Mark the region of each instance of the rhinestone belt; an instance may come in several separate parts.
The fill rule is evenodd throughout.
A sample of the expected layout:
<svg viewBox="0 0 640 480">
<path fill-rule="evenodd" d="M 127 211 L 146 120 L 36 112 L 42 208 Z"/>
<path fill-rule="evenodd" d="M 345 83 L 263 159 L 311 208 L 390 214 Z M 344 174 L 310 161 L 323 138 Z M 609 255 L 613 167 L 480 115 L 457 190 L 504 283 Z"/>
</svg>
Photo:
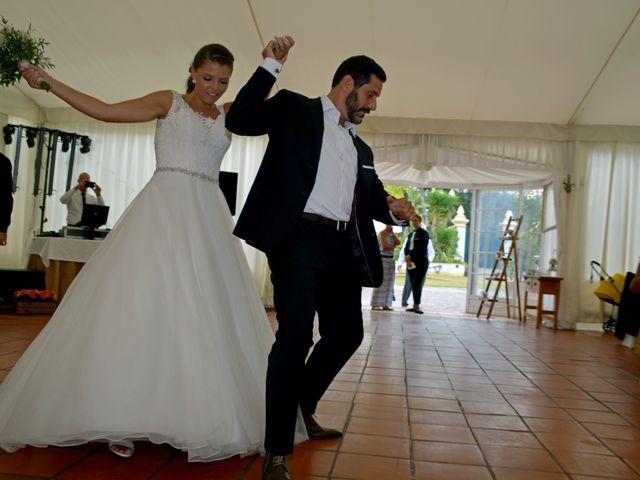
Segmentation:
<svg viewBox="0 0 640 480">
<path fill-rule="evenodd" d="M 193 176 L 201 179 L 207 181 L 218 184 L 219 183 L 218 179 L 208 175 L 183 168 L 177 167 L 159 167 L 154 171 L 159 172 L 174 172 L 181 173 Z"/>
</svg>

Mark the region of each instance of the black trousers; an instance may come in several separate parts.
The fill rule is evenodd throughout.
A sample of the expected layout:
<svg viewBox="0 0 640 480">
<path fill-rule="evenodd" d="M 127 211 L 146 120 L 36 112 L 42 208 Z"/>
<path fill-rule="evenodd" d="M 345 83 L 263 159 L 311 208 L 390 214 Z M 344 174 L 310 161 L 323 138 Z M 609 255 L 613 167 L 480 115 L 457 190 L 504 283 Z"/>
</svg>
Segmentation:
<svg viewBox="0 0 640 480">
<path fill-rule="evenodd" d="M 408 274 L 412 285 L 412 291 L 413 295 L 414 305 L 420 305 L 421 301 L 421 296 L 424 285 L 429 264 L 428 260 L 424 261 L 420 261 L 414 262 L 416 266 L 412 269 L 408 270 Z"/>
<path fill-rule="evenodd" d="M 280 455 L 292 453 L 298 404 L 305 415 L 313 414 L 320 399 L 337 374 L 361 344 L 363 337 L 363 326 L 361 306 L 361 282 L 359 260 L 354 256 L 349 233 L 336 231 L 325 225 L 301 220 L 290 237 L 278 247 L 267 253 L 274 290 L 274 300 L 278 324 L 276 339 L 269 356 L 266 391 L 266 423 L 265 452 Z M 314 320 L 317 312 L 320 340 L 313 346 Z"/>
</svg>

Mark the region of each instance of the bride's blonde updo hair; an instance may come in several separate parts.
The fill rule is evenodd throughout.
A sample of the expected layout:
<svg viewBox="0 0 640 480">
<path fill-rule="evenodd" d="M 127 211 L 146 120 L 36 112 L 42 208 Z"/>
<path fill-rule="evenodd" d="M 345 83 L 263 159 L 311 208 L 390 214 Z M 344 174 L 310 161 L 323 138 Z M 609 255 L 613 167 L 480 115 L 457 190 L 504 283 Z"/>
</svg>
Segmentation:
<svg viewBox="0 0 640 480">
<path fill-rule="evenodd" d="M 209 44 L 204 46 L 197 52 L 189 69 L 189 72 L 199 68 L 208 61 L 216 64 L 230 67 L 233 71 L 234 56 L 226 47 L 220 44 Z M 188 93 L 192 92 L 194 88 L 194 84 L 191 75 L 187 78 L 186 87 L 186 92 Z"/>
</svg>

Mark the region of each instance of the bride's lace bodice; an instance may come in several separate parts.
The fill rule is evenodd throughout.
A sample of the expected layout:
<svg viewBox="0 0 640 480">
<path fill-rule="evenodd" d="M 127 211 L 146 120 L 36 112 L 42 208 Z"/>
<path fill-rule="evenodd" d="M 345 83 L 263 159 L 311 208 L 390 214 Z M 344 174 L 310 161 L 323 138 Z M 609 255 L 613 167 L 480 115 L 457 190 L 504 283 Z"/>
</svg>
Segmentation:
<svg viewBox="0 0 640 480">
<path fill-rule="evenodd" d="M 218 107 L 220 114 L 217 119 L 206 118 L 193 110 L 186 102 L 179 93 L 173 91 L 173 100 L 172 105 L 165 118 L 157 121 L 155 140 L 156 166 L 160 169 L 186 171 L 217 179 L 222 160 L 231 143 L 231 133 L 225 129 L 224 110 L 222 106 Z"/>
</svg>

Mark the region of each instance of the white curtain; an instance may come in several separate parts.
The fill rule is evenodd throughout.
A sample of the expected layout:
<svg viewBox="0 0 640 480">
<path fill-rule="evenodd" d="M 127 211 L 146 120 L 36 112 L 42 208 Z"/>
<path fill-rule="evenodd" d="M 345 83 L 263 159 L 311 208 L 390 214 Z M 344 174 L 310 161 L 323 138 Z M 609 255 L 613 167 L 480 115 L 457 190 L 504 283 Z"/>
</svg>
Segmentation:
<svg viewBox="0 0 640 480">
<path fill-rule="evenodd" d="M 535 139 L 522 139 L 449 135 L 364 133 L 363 138 L 370 143 L 374 151 L 377 172 L 383 182 L 392 184 L 413 185 L 446 188 L 468 188 L 472 189 L 506 187 L 538 188 L 551 181 L 554 169 L 563 165 L 563 142 Z"/>
<path fill-rule="evenodd" d="M 640 203 L 640 144 L 597 143 L 577 142 L 575 160 L 576 184 L 570 195 L 571 204 L 567 243 L 572 250 L 566 272 L 571 281 L 565 308 L 568 320 L 574 322 L 602 322 L 601 302 L 593 294 L 600 280 L 594 277 L 594 283 L 590 282 L 591 273 L 590 264 L 592 260 L 598 261 L 609 275 L 635 270 L 640 256 Z"/>
</svg>

